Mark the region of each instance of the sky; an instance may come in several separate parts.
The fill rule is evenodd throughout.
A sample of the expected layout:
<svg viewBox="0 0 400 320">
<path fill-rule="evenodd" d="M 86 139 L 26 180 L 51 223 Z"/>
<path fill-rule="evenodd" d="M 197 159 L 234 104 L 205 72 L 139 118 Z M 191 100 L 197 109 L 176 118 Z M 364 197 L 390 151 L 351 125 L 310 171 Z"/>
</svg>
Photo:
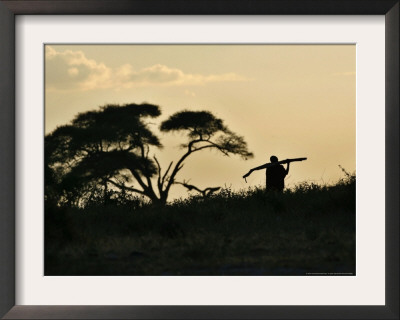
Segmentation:
<svg viewBox="0 0 400 320">
<path fill-rule="evenodd" d="M 150 127 L 157 133 L 159 123 L 174 113 L 185 109 L 194 111 L 207 110 L 223 120 L 232 131 L 244 137 L 250 151 L 254 153 L 254 159 L 244 160 L 238 156 L 227 157 L 215 151 L 198 152 L 187 159 L 184 167 L 177 177 L 179 181 L 186 180 L 202 189 L 208 187 L 229 187 L 235 190 L 261 185 L 265 186 L 265 171 L 255 171 L 245 182 L 242 176 L 252 168 L 268 162 L 271 155 L 276 155 L 279 159 L 307 157 L 306 161 L 293 163 L 285 180 L 286 187 L 291 188 L 304 181 L 326 184 L 333 183 L 344 176 L 339 165 L 351 173 L 356 171 L 356 45 L 45 45 L 45 134 L 52 132 L 57 126 L 68 124 L 78 113 L 96 109 L 107 104 L 148 103 L 160 106 L 162 113 L 158 119 L 151 121 Z M 165 170 L 170 161 L 176 161 L 184 152 L 179 146 L 186 141 L 185 135 L 158 133 L 165 148 L 152 150 Z M 187 196 L 187 190 L 181 186 L 176 186 L 171 193 L 171 198 Z"/>
</svg>

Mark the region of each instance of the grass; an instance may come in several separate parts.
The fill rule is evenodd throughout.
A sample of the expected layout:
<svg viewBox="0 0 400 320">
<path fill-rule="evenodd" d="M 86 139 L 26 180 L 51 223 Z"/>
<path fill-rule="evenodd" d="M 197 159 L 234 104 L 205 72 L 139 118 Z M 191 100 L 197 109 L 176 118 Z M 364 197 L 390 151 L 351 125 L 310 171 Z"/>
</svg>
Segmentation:
<svg viewBox="0 0 400 320">
<path fill-rule="evenodd" d="M 283 193 L 266 193 L 261 187 L 235 192 L 225 189 L 210 198 L 194 197 L 175 201 L 164 207 L 155 208 L 149 205 L 93 206 L 84 209 L 74 208 L 45 208 L 45 275 L 304 275 L 308 273 L 355 274 L 355 176 L 349 174 L 335 185 L 327 186 L 305 183 Z"/>
</svg>

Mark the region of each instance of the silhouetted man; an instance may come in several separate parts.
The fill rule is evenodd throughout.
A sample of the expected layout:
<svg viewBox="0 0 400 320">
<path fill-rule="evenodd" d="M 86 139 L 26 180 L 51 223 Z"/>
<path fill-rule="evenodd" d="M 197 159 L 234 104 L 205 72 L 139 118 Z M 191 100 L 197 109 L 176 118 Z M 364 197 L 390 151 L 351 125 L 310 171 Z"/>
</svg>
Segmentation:
<svg viewBox="0 0 400 320">
<path fill-rule="evenodd" d="M 245 175 L 242 177 L 244 178 L 248 177 L 252 172 L 257 170 L 266 169 L 266 190 L 273 190 L 282 192 L 284 188 L 284 180 L 289 171 L 290 163 L 287 163 L 287 167 L 286 169 L 280 164 L 273 164 L 278 162 L 278 158 L 275 156 L 271 156 L 270 159 L 271 163 L 268 163 L 258 167 L 252 169 Z"/>
</svg>

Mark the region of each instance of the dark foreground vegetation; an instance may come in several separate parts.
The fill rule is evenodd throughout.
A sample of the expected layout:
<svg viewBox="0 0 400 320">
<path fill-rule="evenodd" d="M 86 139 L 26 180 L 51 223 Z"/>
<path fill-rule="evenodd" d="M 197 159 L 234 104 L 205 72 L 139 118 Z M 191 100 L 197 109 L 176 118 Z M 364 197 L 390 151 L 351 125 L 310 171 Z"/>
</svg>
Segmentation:
<svg viewBox="0 0 400 320">
<path fill-rule="evenodd" d="M 305 183 L 281 194 L 269 193 L 257 188 L 239 192 L 231 192 L 228 188 L 207 198 L 193 197 L 157 207 L 134 200 L 127 203 L 110 203 L 99 206 L 92 205 L 85 208 L 57 207 L 46 206 L 45 219 L 45 275 L 303 275 L 312 274 L 335 275 L 355 275 L 355 175 L 348 175 L 332 187 Z"/>
</svg>

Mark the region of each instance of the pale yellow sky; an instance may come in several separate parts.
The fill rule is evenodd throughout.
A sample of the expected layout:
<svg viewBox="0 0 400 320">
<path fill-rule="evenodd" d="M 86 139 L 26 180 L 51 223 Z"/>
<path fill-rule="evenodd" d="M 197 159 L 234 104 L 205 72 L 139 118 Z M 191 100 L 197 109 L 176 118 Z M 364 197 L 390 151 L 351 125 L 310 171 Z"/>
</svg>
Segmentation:
<svg viewBox="0 0 400 320">
<path fill-rule="evenodd" d="M 280 159 L 299 157 L 308 157 L 307 161 L 292 164 L 285 183 L 289 188 L 302 181 L 314 181 L 320 183 L 331 183 L 343 176 L 338 164 L 351 172 L 355 171 L 356 155 L 356 45 L 51 45 L 46 47 L 46 92 L 45 117 L 46 133 L 72 120 L 77 113 L 95 109 L 109 103 L 118 104 L 147 102 L 161 106 L 162 114 L 152 127 L 156 130 L 159 123 L 179 110 L 209 110 L 222 119 L 231 130 L 244 137 L 255 157 L 246 161 L 234 156 L 226 157 L 214 151 L 195 154 L 189 159 L 177 178 L 181 181 L 185 179 L 202 188 L 210 186 L 227 186 L 236 189 L 265 184 L 265 171 L 253 172 L 246 185 L 242 177 L 250 168 L 269 162 L 269 157 L 274 154 Z M 178 146 L 185 141 L 184 135 L 159 133 L 165 149 L 154 151 L 164 168 L 183 153 Z M 188 194 L 183 187 L 177 186 L 171 194 L 174 197 Z"/>
</svg>

